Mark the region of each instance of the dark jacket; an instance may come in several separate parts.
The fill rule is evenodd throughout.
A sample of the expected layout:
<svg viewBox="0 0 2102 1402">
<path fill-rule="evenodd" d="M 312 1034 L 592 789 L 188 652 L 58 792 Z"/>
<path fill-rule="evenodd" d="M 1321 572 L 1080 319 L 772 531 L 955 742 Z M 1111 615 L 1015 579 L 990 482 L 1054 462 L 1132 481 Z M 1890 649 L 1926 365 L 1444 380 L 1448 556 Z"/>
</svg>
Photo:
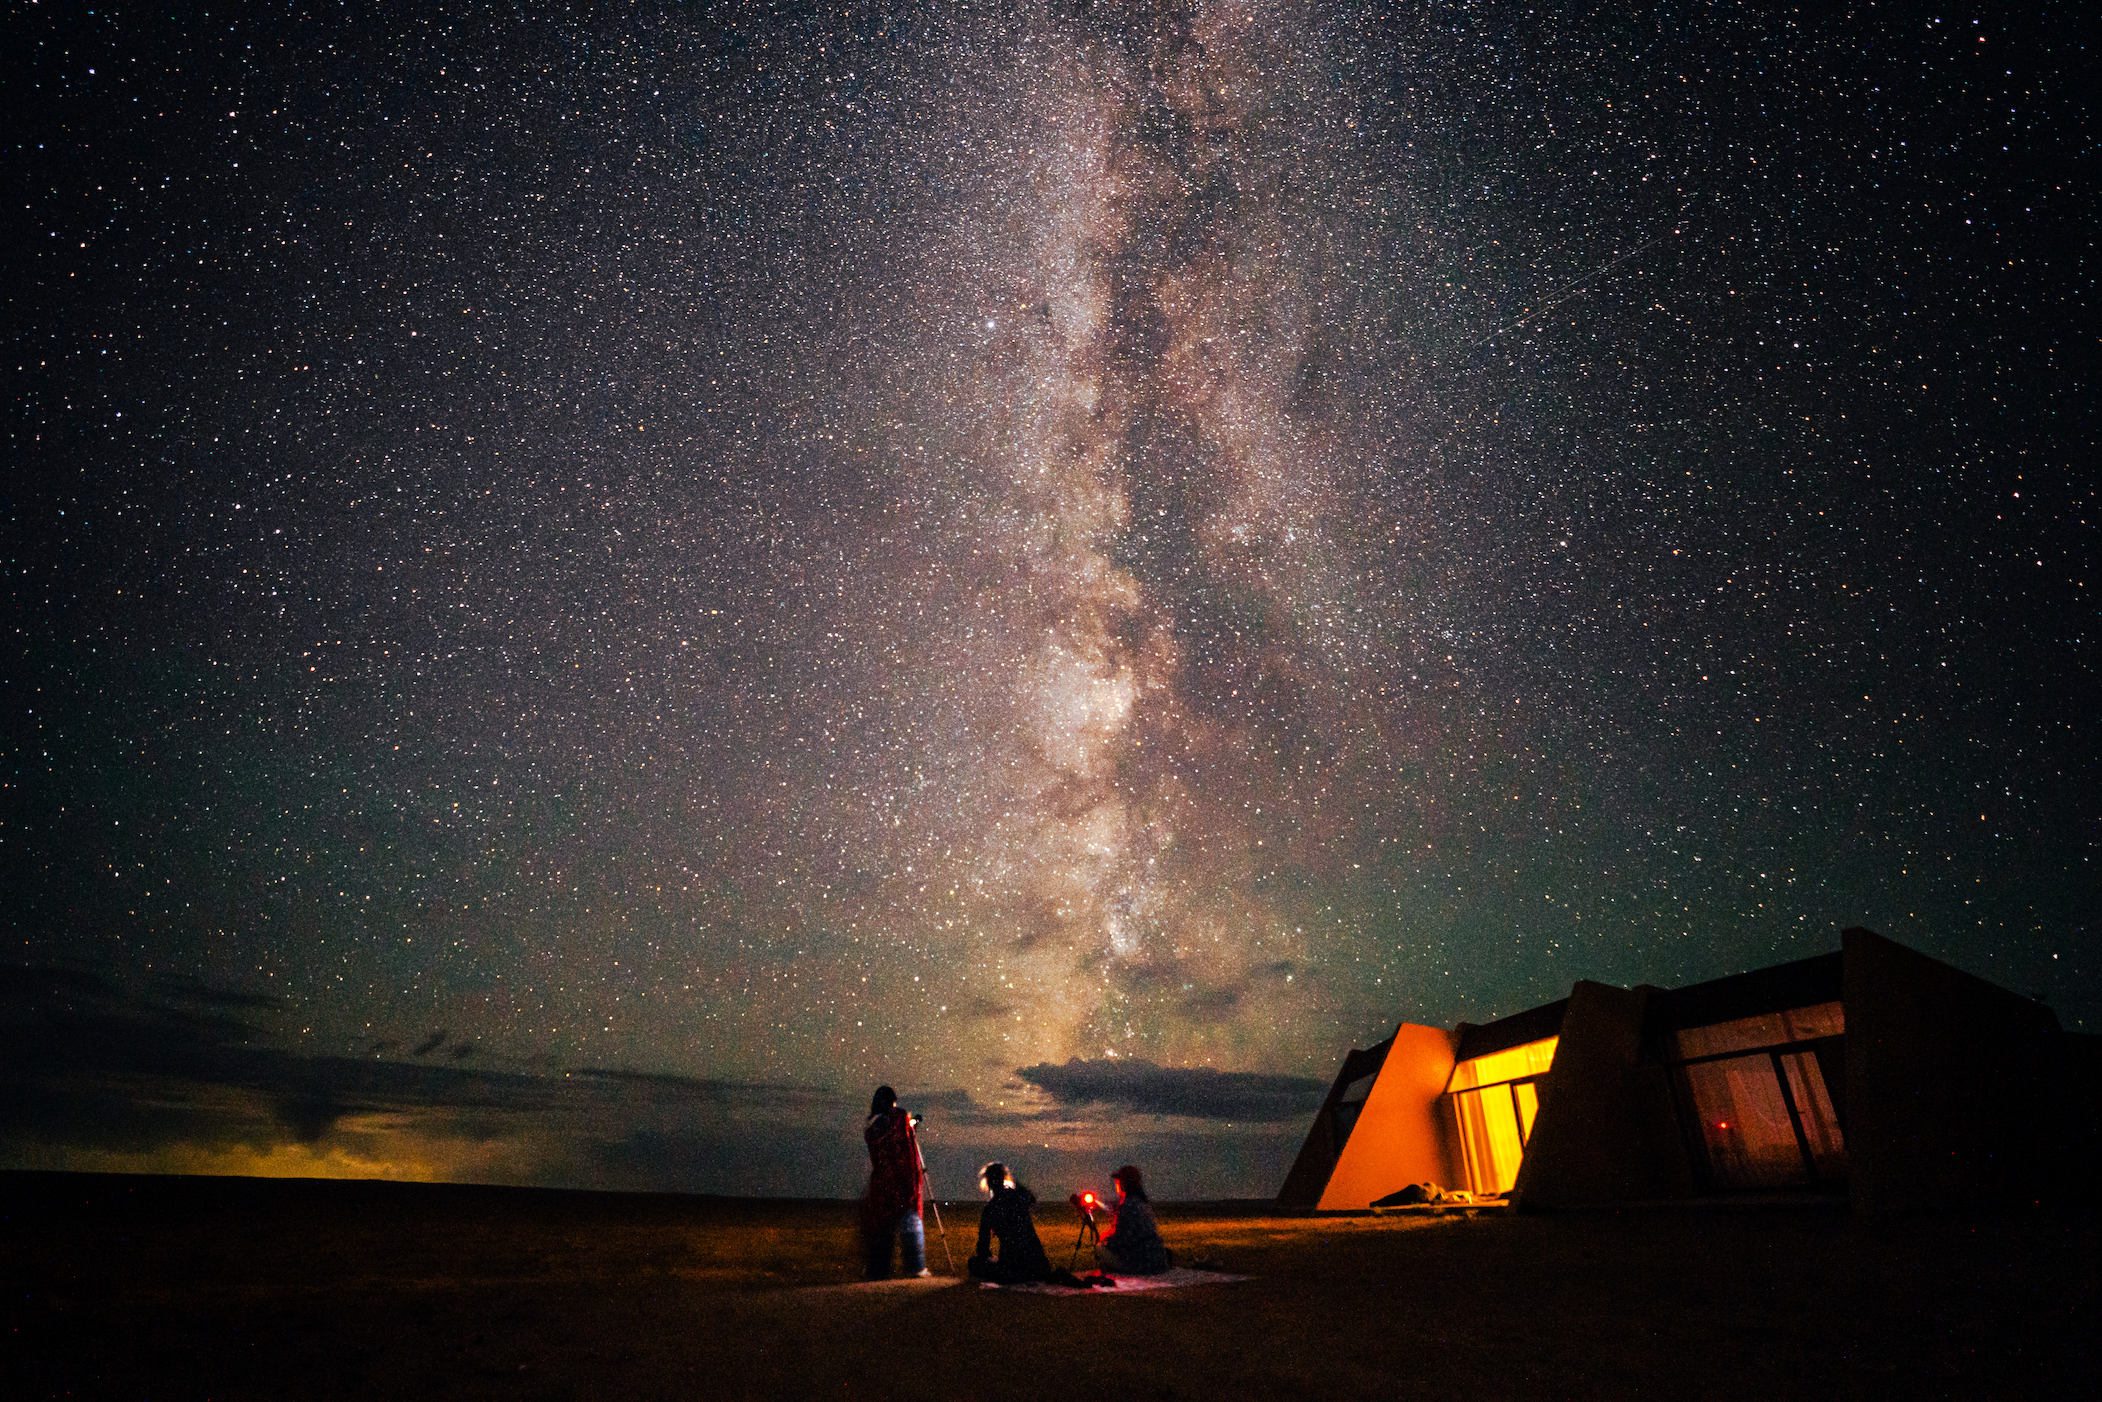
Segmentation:
<svg viewBox="0 0 2102 1402">
<path fill-rule="evenodd" d="M 1004 1188 L 994 1188 L 993 1196 L 982 1209 L 975 1257 L 989 1258 L 992 1239 L 997 1238 L 1000 1246 L 999 1263 L 1008 1279 L 1040 1279 L 1050 1274 L 1050 1264 L 1033 1224 L 1031 1209 L 1037 1200 L 1027 1187 Z"/>
<path fill-rule="evenodd" d="M 1112 1231 L 1101 1241 L 1101 1249 L 1114 1259 L 1114 1268 L 1124 1273 L 1146 1275 L 1159 1274 L 1173 1268 L 1173 1256 L 1161 1239 L 1149 1202 L 1142 1199 L 1126 1198 L 1119 1206 Z"/>
</svg>

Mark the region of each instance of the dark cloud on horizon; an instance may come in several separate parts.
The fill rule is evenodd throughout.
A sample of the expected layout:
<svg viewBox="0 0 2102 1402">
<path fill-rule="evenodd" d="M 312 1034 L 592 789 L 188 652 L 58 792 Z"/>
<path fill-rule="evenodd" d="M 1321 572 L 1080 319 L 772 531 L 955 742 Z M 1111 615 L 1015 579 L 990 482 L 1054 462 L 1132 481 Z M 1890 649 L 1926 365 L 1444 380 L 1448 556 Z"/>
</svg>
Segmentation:
<svg viewBox="0 0 2102 1402">
<path fill-rule="evenodd" d="M 345 1141 L 461 1139 L 515 1144 L 489 1181 L 541 1181 L 665 1191 L 785 1191 L 796 1164 L 817 1172 L 831 1194 L 849 1191 L 856 1165 L 851 1098 L 818 1086 L 746 1083 L 604 1067 L 502 1068 L 460 1066 L 461 1052 L 440 1030 L 425 1035 L 406 1056 L 306 1054 L 273 1044 L 256 1024 L 193 1006 L 281 1014 L 281 1002 L 161 980 L 135 990 L 92 972 L 53 966 L 0 965 L 0 1163 L 15 1167 L 94 1162 L 97 1155 L 162 1156 L 179 1168 L 237 1149 L 264 1156 L 285 1143 L 321 1151 Z M 805 1125 L 773 1124 L 756 1137 L 749 1123 L 801 1118 Z M 381 1038 L 374 1048 L 403 1048 L 410 1039 Z"/>
<path fill-rule="evenodd" d="M 158 981 L 132 989 L 100 974 L 59 966 L 0 965 L 0 1167 L 197 1172 L 337 1172 L 637 1191 L 853 1197 L 867 1173 L 859 1132 L 866 1106 L 863 1090 L 780 1082 L 749 1082 L 616 1067 L 464 1068 L 443 1033 L 377 1038 L 366 1055 L 308 1054 L 275 1044 L 266 1025 L 286 1010 L 280 1000 L 228 994 L 196 981 Z M 1092 1145 L 1103 1110 L 1274 1124 L 1317 1104 L 1321 1086 L 1292 1077 L 1233 1075 L 1129 1063 L 1075 1063 L 1017 1073 L 1049 1094 L 1052 1105 L 987 1105 L 962 1088 L 900 1086 L 903 1102 L 926 1117 L 923 1137 L 937 1190 L 966 1195 L 978 1163 L 999 1156 L 1025 1166 L 1038 1185 L 1092 1182 L 1109 1162 L 1133 1157 L 1161 1165 L 1160 1191 L 1222 1198 L 1277 1176 L 1297 1143 L 1299 1127 L 1234 1143 L 1202 1130 L 1119 1135 L 1110 1149 Z M 197 1008 L 241 1007 L 255 1022 Z"/>
<path fill-rule="evenodd" d="M 130 1048 L 148 1044 L 172 1053 L 184 1048 L 244 1043 L 257 1032 L 253 1014 L 284 1011 L 281 999 L 214 988 L 183 979 L 151 978 L 134 990 L 96 972 L 59 965 L 0 965 L 0 1025 L 12 1041 L 39 1027 L 57 1042 L 42 1051 L 33 1042 L 11 1049 L 26 1061 L 9 1060 L 17 1068 L 65 1048 L 78 1055 L 121 1056 Z M 67 1040 L 92 1028 L 99 1035 L 77 1042 Z"/>
<path fill-rule="evenodd" d="M 1046 1063 L 1017 1069 L 1016 1074 L 1068 1108 L 1102 1105 L 1121 1107 L 1137 1113 L 1259 1123 L 1297 1120 L 1312 1114 L 1328 1088 L 1325 1082 L 1298 1076 L 1218 1071 L 1207 1067 L 1163 1067 L 1138 1057 L 1091 1060 L 1070 1059 L 1063 1066 Z"/>
</svg>

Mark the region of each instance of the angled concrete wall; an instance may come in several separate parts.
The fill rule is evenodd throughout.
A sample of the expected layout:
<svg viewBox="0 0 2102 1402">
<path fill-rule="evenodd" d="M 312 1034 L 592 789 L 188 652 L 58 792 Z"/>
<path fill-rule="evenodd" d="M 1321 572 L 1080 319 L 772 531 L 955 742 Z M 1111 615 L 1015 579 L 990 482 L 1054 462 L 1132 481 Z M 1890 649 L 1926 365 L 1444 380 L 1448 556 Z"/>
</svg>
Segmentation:
<svg viewBox="0 0 2102 1402">
<path fill-rule="evenodd" d="M 1520 1210 L 1545 1210 L 1614 1201 L 1679 1197 L 1691 1193 L 1694 1182 L 1664 1068 L 1639 1064 L 1649 987 L 1627 990 L 1580 980 L 1572 990 L 1552 1068 L 1540 1084 L 1540 1107 L 1512 1195 Z"/>
<path fill-rule="evenodd" d="M 2051 1009 L 1859 928 L 1843 932 L 1846 1083 L 1844 1132 L 1850 1165 L 1850 1193 L 1856 1211 L 1879 1213 L 1931 1207 L 2030 1203 L 2051 1194 L 2069 1138 L 2070 1118 L 2090 1109 L 2060 1103 L 2065 1055 L 2059 1024 Z"/>
<path fill-rule="evenodd" d="M 1447 1187 L 1456 1181 L 1456 1155 L 1438 1103 L 1453 1070 L 1457 1033 L 1438 1028 L 1403 1023 L 1397 1030 L 1367 1100 L 1336 1161 L 1317 1205 L 1322 1210 L 1360 1209 L 1412 1183 L 1428 1180 Z"/>
</svg>

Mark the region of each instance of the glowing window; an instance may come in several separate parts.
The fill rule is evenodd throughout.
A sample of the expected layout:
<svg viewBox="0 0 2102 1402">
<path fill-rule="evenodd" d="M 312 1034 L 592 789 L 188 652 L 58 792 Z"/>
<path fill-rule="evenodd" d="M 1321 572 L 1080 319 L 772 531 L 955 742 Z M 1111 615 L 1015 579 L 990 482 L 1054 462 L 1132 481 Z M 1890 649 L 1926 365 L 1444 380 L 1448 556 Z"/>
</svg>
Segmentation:
<svg viewBox="0 0 2102 1402">
<path fill-rule="evenodd" d="M 1514 1185 L 1539 1107 L 1538 1079 L 1550 1069 L 1559 1038 L 1550 1038 L 1469 1060 L 1457 1066 L 1448 1085 L 1461 1143 L 1461 1156 L 1470 1189 L 1481 1194 L 1507 1193 Z"/>
<path fill-rule="evenodd" d="M 1456 1066 L 1448 1086 L 1449 1091 L 1461 1091 L 1545 1074 L 1551 1066 L 1559 1038 L 1553 1037 L 1468 1060 Z"/>
<path fill-rule="evenodd" d="M 1528 1141 L 1537 1115 L 1539 1102 L 1537 1082 L 1524 1082 L 1512 1085 L 1512 1090 L 1517 1106 L 1521 1136 Z"/>
<path fill-rule="evenodd" d="M 1674 1034 L 1681 1103 L 1697 1124 L 1713 1186 L 1726 1189 L 1755 1189 L 1839 1184 L 1847 1179 L 1848 1158 L 1832 1085 L 1842 1084 L 1844 1017 L 1842 1003 L 1832 1002 L 1680 1031 Z"/>
<path fill-rule="evenodd" d="M 1677 1058 L 1682 1060 L 1778 1046 L 1843 1034 L 1845 1029 L 1842 1003 L 1834 1002 L 1752 1017 L 1709 1026 L 1683 1030 L 1675 1034 Z"/>
<path fill-rule="evenodd" d="M 1524 1151 L 1525 1137 L 1508 1083 L 1485 1090 L 1462 1092 L 1453 1096 L 1453 1106 L 1459 1127 L 1463 1162 L 1470 1189 L 1479 1194 L 1507 1193 L 1514 1184 Z"/>
<path fill-rule="evenodd" d="M 1816 1176 L 1827 1181 L 1844 1181 L 1849 1168 L 1842 1132 L 1817 1058 L 1809 1052 L 1779 1056 L 1804 1135 L 1804 1146 L 1811 1158 Z"/>
<path fill-rule="evenodd" d="M 1690 1064 L 1683 1070 L 1701 1121 L 1715 1186 L 1742 1189 L 1799 1185 L 1807 1180 L 1806 1169 L 1788 1108 L 1768 1056 L 1760 1055 Z"/>
</svg>

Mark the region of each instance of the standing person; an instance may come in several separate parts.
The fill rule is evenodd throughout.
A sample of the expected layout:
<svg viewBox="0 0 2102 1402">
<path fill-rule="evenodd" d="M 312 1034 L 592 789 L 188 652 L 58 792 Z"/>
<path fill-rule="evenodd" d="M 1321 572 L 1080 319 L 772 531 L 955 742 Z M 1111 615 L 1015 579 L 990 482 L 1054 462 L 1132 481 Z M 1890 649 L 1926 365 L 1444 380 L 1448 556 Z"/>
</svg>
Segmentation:
<svg viewBox="0 0 2102 1402">
<path fill-rule="evenodd" d="M 1044 1280 L 1052 1274 L 1051 1265 L 1029 1215 L 1037 1199 L 1030 1190 L 1017 1184 L 1004 1164 L 996 1162 L 985 1165 L 978 1180 L 990 1199 L 982 1210 L 976 1251 L 967 1263 L 967 1272 L 975 1278 L 999 1284 L 1013 1284 Z M 998 1239 L 999 1257 L 992 1256 L 992 1242 Z"/>
<path fill-rule="evenodd" d="M 1099 1267 L 1112 1274 L 1135 1275 L 1158 1275 L 1173 1268 L 1173 1254 L 1161 1240 L 1139 1168 L 1128 1164 L 1117 1169 L 1113 1177 L 1120 1198 L 1111 1230 L 1095 1248 Z"/>
<path fill-rule="evenodd" d="M 919 1277 L 932 1275 L 926 1266 L 923 1217 L 924 1174 L 915 1129 L 916 1118 L 898 1106 L 895 1091 L 887 1085 L 876 1089 L 864 1133 L 873 1166 L 863 1210 L 867 1279 L 876 1280 L 891 1277 L 893 1241 L 903 1241 L 904 1275 Z"/>
</svg>

